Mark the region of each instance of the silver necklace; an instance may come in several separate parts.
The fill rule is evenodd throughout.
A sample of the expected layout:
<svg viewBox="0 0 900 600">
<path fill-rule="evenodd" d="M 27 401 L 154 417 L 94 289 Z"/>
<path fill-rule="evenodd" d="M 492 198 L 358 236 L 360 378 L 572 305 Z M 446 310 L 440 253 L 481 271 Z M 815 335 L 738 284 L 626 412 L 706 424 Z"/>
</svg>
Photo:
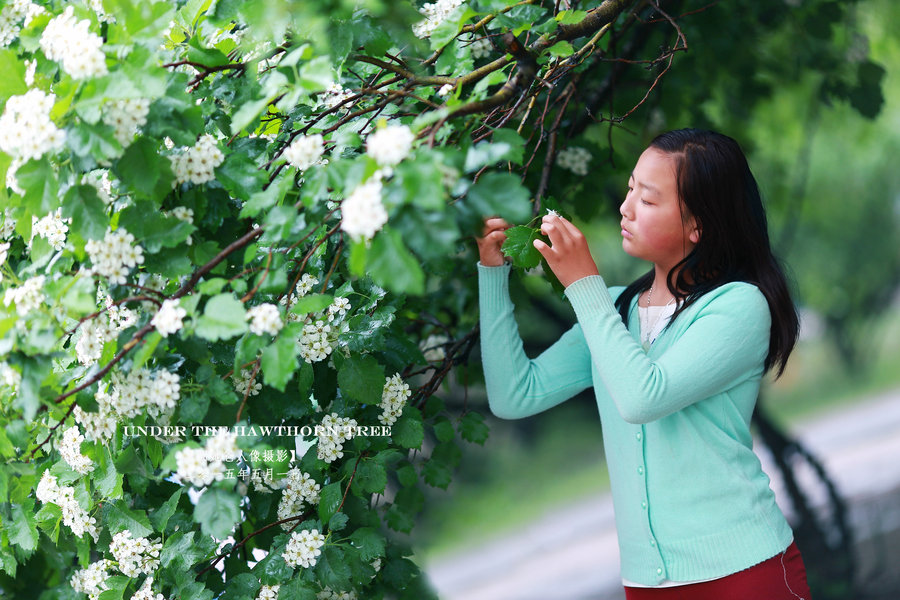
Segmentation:
<svg viewBox="0 0 900 600">
<path fill-rule="evenodd" d="M 656 328 L 666 308 L 676 301 L 674 296 L 668 303 L 659 310 L 651 326 L 647 321 L 649 320 L 649 314 L 645 317 L 641 314 L 641 326 L 642 346 L 645 351 L 648 351 L 652 343 L 656 338 L 651 339 L 652 333 Z M 651 302 L 653 287 L 651 283 L 648 293 L 646 308 L 648 313 Z"/>
</svg>

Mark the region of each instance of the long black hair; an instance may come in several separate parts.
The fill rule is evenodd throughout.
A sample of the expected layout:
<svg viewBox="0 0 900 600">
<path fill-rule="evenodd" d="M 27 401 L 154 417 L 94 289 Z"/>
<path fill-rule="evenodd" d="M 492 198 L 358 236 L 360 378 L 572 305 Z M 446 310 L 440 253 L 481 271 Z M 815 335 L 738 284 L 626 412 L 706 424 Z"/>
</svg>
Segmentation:
<svg viewBox="0 0 900 600">
<path fill-rule="evenodd" d="M 687 255 L 668 272 L 667 283 L 670 292 L 682 301 L 669 324 L 684 310 L 704 294 L 728 282 L 743 281 L 756 285 L 766 297 L 772 318 L 769 351 L 765 361 L 765 371 L 776 366 L 776 377 L 781 375 L 798 336 L 799 321 L 784 274 L 770 247 L 766 216 L 758 186 L 739 144 L 732 138 L 716 132 L 693 129 L 682 129 L 659 134 L 649 146 L 672 156 L 675 162 L 676 182 L 682 218 L 693 216 L 700 234 L 699 241 Z M 655 274 L 653 270 L 628 285 L 616 301 L 618 311 L 627 326 L 629 308 L 634 297 L 650 287 Z"/>
</svg>

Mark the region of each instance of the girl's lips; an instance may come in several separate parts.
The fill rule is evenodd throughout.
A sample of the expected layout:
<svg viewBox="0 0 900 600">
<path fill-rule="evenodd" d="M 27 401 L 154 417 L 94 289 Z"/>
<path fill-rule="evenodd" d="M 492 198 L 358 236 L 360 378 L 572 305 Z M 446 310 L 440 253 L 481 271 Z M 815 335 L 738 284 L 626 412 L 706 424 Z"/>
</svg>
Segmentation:
<svg viewBox="0 0 900 600">
<path fill-rule="evenodd" d="M 621 234 L 624 238 L 628 239 L 632 239 L 633 235 L 629 232 L 623 227 L 621 230 Z"/>
</svg>

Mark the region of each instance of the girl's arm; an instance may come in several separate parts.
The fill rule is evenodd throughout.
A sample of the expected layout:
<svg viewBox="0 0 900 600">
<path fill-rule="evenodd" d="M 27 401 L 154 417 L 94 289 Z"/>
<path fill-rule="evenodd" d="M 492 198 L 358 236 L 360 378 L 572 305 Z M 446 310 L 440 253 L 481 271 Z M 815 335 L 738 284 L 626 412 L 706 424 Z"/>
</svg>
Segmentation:
<svg viewBox="0 0 900 600">
<path fill-rule="evenodd" d="M 566 294 L 575 310 L 594 364 L 623 419 L 631 423 L 644 423 L 656 420 L 698 401 L 725 391 L 745 380 L 761 376 L 768 348 L 771 319 L 767 301 L 758 288 L 749 283 L 735 282 L 723 285 L 699 300 L 671 325 L 677 329 L 682 318 L 691 324 L 662 354 L 651 359 L 626 330 L 600 275 L 580 278 L 566 287 Z"/>
<path fill-rule="evenodd" d="M 480 310 L 481 349 L 484 372 L 490 409 L 498 417 L 508 419 L 523 418 L 546 410 L 568 399 L 592 385 L 590 354 L 578 323 L 564 334 L 559 340 L 535 359 L 529 359 L 525 354 L 514 316 L 508 289 L 509 265 L 487 267 L 478 262 Z"/>
</svg>

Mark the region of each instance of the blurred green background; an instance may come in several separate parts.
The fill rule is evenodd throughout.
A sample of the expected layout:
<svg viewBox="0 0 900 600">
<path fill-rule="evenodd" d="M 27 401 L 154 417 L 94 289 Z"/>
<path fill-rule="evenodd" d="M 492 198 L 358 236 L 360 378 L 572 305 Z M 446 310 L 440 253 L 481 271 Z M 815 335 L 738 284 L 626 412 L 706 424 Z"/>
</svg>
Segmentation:
<svg viewBox="0 0 900 600">
<path fill-rule="evenodd" d="M 636 157 L 657 132 L 686 126 L 711 127 L 735 137 L 744 147 L 767 203 L 773 247 L 786 264 L 803 322 L 802 338 L 781 380 L 765 382 L 762 402 L 775 423 L 788 429 L 825 413 L 861 403 L 876 393 L 900 389 L 900 169 L 897 158 L 900 154 L 900 3 L 890 0 L 848 2 L 768 0 L 724 3 L 679 20 L 690 47 L 675 62 L 651 97 L 622 126 L 603 123 L 573 124 L 570 144 L 589 148 L 594 155 L 591 175 L 583 180 L 561 171 L 551 178 L 550 195 L 576 203 L 576 222 L 586 232 L 601 273 L 610 284 L 625 284 L 649 267 L 621 251 L 617 207 Z M 568 502 L 604 492 L 608 484 L 595 402 L 588 392 L 545 413 L 519 421 L 503 421 L 490 417 L 491 433 L 485 446 L 466 445 L 459 469 L 448 491 L 429 489 L 426 507 L 412 540 L 418 560 L 431 565 L 514 531 Z M 537 272 L 513 279 L 512 292 L 526 349 L 534 357 L 574 322 L 574 313 Z M 476 357 L 446 389 L 447 404 L 463 406 L 461 381 L 469 381 L 468 405 L 488 414 L 483 389 L 474 384 L 481 371 Z M 624 92 L 638 98 L 647 88 L 643 87 Z M 684 10 L 700 4 L 680 3 Z"/>
</svg>

